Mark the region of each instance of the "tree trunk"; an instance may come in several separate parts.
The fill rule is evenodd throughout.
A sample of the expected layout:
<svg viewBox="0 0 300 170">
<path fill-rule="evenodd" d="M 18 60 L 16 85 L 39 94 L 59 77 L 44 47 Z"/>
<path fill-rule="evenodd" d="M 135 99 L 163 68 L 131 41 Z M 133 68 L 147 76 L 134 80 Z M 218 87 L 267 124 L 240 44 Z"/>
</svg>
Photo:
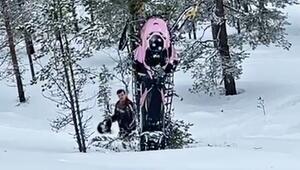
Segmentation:
<svg viewBox="0 0 300 170">
<path fill-rule="evenodd" d="M 196 29 L 196 21 L 194 20 L 192 24 L 193 32 L 193 37 L 196 41 L 197 37 L 197 36 L 196 32 L 197 34 Z"/>
<path fill-rule="evenodd" d="M 74 28 L 76 32 L 79 32 L 80 29 L 79 28 L 77 17 L 76 8 L 75 0 L 71 0 L 72 15 L 73 19 Z"/>
<path fill-rule="evenodd" d="M 131 23 L 133 24 L 130 24 L 130 35 L 134 36 L 138 38 L 139 38 L 139 32 L 143 23 L 140 19 L 143 19 L 144 15 L 144 1 L 146 0 L 129 0 L 129 10 L 131 17 Z M 131 38 L 130 41 L 131 54 L 136 47 L 137 47 L 137 41 Z"/>
<path fill-rule="evenodd" d="M 188 33 L 189 39 L 192 39 L 192 30 Z"/>
<path fill-rule="evenodd" d="M 75 106 L 74 103 L 74 97 L 72 91 L 71 84 L 68 67 L 68 60 L 66 55 L 65 52 L 61 35 L 61 33 L 59 33 L 59 40 L 60 44 L 61 52 L 63 56 L 63 60 L 64 74 L 66 79 L 66 83 L 69 97 L 72 116 L 72 118 L 74 125 L 76 139 L 79 147 L 79 151 L 82 152 L 83 152 L 83 148 L 82 144 L 79 130 L 78 125 L 77 119 Z"/>
<path fill-rule="evenodd" d="M 70 54 L 69 44 L 67 36 L 65 33 L 66 30 L 64 25 L 62 28 L 64 40 L 65 42 L 65 51 L 64 51 L 66 56 L 65 56 L 67 60 L 65 63 L 67 68 L 68 67 L 69 67 L 70 75 L 68 75 L 68 80 L 70 84 L 70 89 L 71 89 L 70 93 L 72 93 L 73 99 L 72 104 L 75 110 L 74 111 L 77 117 L 78 124 L 75 125 L 78 126 L 81 143 L 81 152 L 86 152 L 85 136 L 83 127 L 82 122 L 82 117 L 80 108 L 79 104 L 79 100 L 78 91 L 76 85 L 75 76 L 74 74 L 72 60 Z M 60 7 L 60 17 L 62 17 L 62 10 Z M 74 11 L 75 13 L 75 17 L 76 15 L 76 11 Z M 73 15 L 74 17 L 74 12 Z"/>
<path fill-rule="evenodd" d="M 35 76 L 34 66 L 32 56 L 35 52 L 34 45 L 33 43 L 31 34 L 26 25 L 28 21 L 27 15 L 25 13 L 24 15 L 24 10 L 25 10 L 23 6 L 24 4 L 24 0 L 18 0 L 19 12 L 22 18 L 22 22 L 24 38 L 26 46 L 26 50 L 29 62 L 30 68 L 32 79 L 33 83 L 36 79 Z"/>
<path fill-rule="evenodd" d="M 129 48 L 129 52 L 132 60 L 134 60 L 134 56 L 133 52 L 135 48 L 136 49 L 138 45 L 135 39 L 132 38 L 132 36 L 139 38 L 139 31 L 140 31 L 143 24 L 144 23 L 140 20 L 138 19 L 143 19 L 144 15 L 144 1 L 146 0 L 129 0 L 128 6 L 131 18 L 130 16 L 130 20 L 131 19 L 129 26 L 129 31 L 130 39 L 129 37 L 130 44 L 128 48 Z M 138 75 L 136 71 L 133 71 L 132 73 L 133 78 L 133 82 L 135 82 L 134 87 L 134 100 L 136 107 L 136 112 L 139 113 L 140 113 L 140 93 L 138 89 L 140 89 L 140 83 L 138 83 Z M 133 70 L 135 69 L 134 64 L 133 66 Z"/>
<path fill-rule="evenodd" d="M 93 0 L 89 0 L 89 5 L 88 3 L 89 8 L 89 12 L 91 19 L 91 23 L 94 24 L 95 22 L 94 10 L 93 6 L 94 4 Z"/>
<path fill-rule="evenodd" d="M 32 79 L 32 80 L 34 83 L 36 79 L 35 75 L 35 72 L 32 56 L 35 52 L 32 39 L 30 34 L 27 30 L 27 28 L 24 28 L 24 35 L 26 47 L 26 50 L 29 62 L 30 68 Z"/>
<path fill-rule="evenodd" d="M 21 74 L 19 68 L 18 61 L 15 48 L 13 33 L 11 25 L 11 17 L 8 9 L 8 5 L 6 0 L 1 0 L 2 12 L 2 13 L 4 17 L 5 26 L 7 34 L 9 47 L 10 49 L 10 53 L 12 58 L 13 68 L 17 84 L 19 99 L 20 102 L 22 103 L 26 101 L 25 95 L 23 87 Z"/>
<path fill-rule="evenodd" d="M 85 135 L 85 134 L 82 122 L 83 117 L 80 108 L 79 101 L 79 97 L 78 90 L 76 86 L 75 76 L 74 73 L 72 61 L 70 54 L 69 44 L 68 41 L 67 36 L 68 35 L 64 34 L 65 43 L 67 54 L 68 62 L 70 73 L 70 77 L 74 94 L 74 97 L 76 112 L 78 120 L 78 124 L 81 137 L 82 151 L 83 152 L 85 153 L 86 152 Z M 64 30 L 64 27 L 63 28 Z"/>
<path fill-rule="evenodd" d="M 224 13 L 223 0 L 215 0 L 216 5 L 216 9 L 215 13 L 217 17 L 223 19 L 223 23 L 216 23 L 216 21 L 212 21 L 212 30 L 213 38 L 215 42 L 215 46 L 219 51 L 221 57 L 222 63 L 222 71 L 224 82 L 225 90 L 225 94 L 228 95 L 235 95 L 237 94 L 235 80 L 231 72 L 229 71 L 232 69 L 230 53 L 229 54 L 228 38 L 226 28 L 226 22 L 224 18 L 225 14 Z"/>
<path fill-rule="evenodd" d="M 241 29 L 240 20 L 238 17 L 236 22 L 237 26 L 236 24 L 237 27 L 237 31 L 239 35 L 241 33 Z M 239 10 L 241 9 L 241 5 L 240 0 L 235 0 L 235 8 Z"/>
<path fill-rule="evenodd" d="M 71 61 L 69 61 L 69 67 L 71 75 L 71 80 L 73 88 L 74 93 L 74 97 L 76 110 L 78 121 L 79 128 L 81 137 L 82 151 L 82 152 L 86 153 L 86 148 L 87 150 L 86 146 L 85 141 L 85 131 L 83 127 L 82 119 L 83 119 L 82 113 L 80 109 L 79 100 L 79 96 L 78 91 L 76 87 L 76 84 L 73 68 Z"/>
<path fill-rule="evenodd" d="M 61 30 L 57 30 L 57 31 L 56 35 L 60 45 L 61 54 L 62 54 L 64 73 L 66 81 L 67 91 L 69 92 L 67 92 L 69 96 L 69 100 L 71 111 L 73 123 L 74 125 L 75 135 L 79 149 L 80 152 L 83 152 L 82 140 L 81 139 L 79 130 L 78 125 L 76 113 L 74 98 L 72 91 L 71 83 L 69 74 L 68 65 L 68 59 L 66 55 L 67 55 L 65 50 L 63 41 L 62 39 Z M 59 1 L 59 0 L 58 1 L 57 8 L 59 8 L 61 15 L 61 7 Z M 59 20 L 58 19 L 58 16 L 62 17 L 62 16 L 55 13 L 55 19 Z"/>
<path fill-rule="evenodd" d="M 193 39 L 197 40 L 195 39 L 197 39 L 196 30 L 196 26 L 195 22 L 197 21 L 194 20 L 192 21 L 191 22 L 191 29 L 188 34 L 189 35 L 189 39 L 192 39 L 192 33 L 193 35 Z"/>
</svg>

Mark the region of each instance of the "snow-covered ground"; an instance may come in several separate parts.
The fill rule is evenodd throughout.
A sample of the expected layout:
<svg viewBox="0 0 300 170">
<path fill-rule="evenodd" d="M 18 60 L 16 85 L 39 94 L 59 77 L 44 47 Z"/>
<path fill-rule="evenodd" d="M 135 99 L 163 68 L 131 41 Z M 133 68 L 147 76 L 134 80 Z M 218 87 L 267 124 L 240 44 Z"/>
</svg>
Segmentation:
<svg viewBox="0 0 300 170">
<path fill-rule="evenodd" d="M 170 150 L 149 152 L 105 153 L 91 151 L 86 154 L 78 153 L 74 141 L 67 130 L 57 134 L 50 130 L 49 121 L 56 116 L 55 104 L 42 97 L 40 88 L 36 86 L 26 86 L 26 93 L 29 97 L 29 103 L 17 105 L 16 88 L 7 86 L 10 85 L 4 81 L 0 82 L 0 170 L 51 170 L 56 169 L 69 170 L 97 170 L 101 169 L 112 170 L 129 170 L 163 169 L 184 170 L 188 169 L 205 170 L 300 170 L 300 81 L 299 77 L 300 73 L 300 23 L 300 6 L 293 6 L 288 9 L 292 25 L 288 27 L 289 39 L 293 45 L 290 51 L 285 51 L 281 49 L 261 47 L 252 53 L 251 57 L 244 62 L 244 73 L 241 79 L 236 83 L 241 95 L 231 97 L 217 96 L 211 97 L 200 95 L 190 94 L 187 89 L 191 86 L 192 81 L 189 76 L 178 72 L 175 79 L 177 93 L 184 97 L 183 101 L 175 100 L 176 112 L 176 117 L 194 123 L 192 133 L 199 143 L 193 148 L 178 150 Z M 109 63 L 109 59 L 103 60 L 99 54 L 91 62 L 95 66 Z M 257 108 L 258 97 L 262 97 L 265 101 L 266 117 L 261 109 Z M 101 113 L 95 112 L 94 127 L 101 117 Z"/>
</svg>

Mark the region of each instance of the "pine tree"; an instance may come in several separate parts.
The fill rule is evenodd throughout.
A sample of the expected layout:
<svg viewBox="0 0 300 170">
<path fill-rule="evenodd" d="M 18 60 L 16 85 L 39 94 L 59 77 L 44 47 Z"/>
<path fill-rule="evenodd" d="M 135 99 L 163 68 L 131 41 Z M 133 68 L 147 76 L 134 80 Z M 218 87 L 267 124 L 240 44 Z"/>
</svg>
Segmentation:
<svg viewBox="0 0 300 170">
<path fill-rule="evenodd" d="M 28 57 L 31 74 L 32 78 L 32 82 L 34 82 L 36 78 L 35 77 L 35 72 L 33 60 L 33 56 L 32 56 L 35 52 L 34 45 L 32 37 L 32 31 L 33 33 L 32 26 L 32 22 L 30 19 L 31 16 L 32 18 L 32 12 L 33 8 L 28 7 L 33 4 L 26 0 L 17 0 L 15 4 L 17 11 L 15 15 L 20 16 L 19 22 L 16 24 L 19 26 L 17 26 L 20 31 L 23 32 L 24 42 L 25 40 L 26 52 Z"/>
<path fill-rule="evenodd" d="M 254 0 L 248 1 L 240 0 L 233 3 L 225 4 L 225 8 L 227 8 L 228 14 L 232 18 L 229 22 L 230 25 L 234 27 L 238 30 L 238 35 L 234 35 L 236 41 L 243 40 L 244 44 L 249 45 L 254 49 L 259 45 L 263 45 L 268 46 L 272 44 L 276 46 L 281 47 L 285 49 L 289 49 L 291 45 L 286 38 L 287 33 L 285 27 L 289 25 L 289 23 L 287 20 L 287 15 L 280 9 L 284 9 L 286 6 L 295 4 L 298 2 L 295 0 L 272 0 L 264 1 Z M 232 21 L 239 21 L 238 25 Z"/>
<path fill-rule="evenodd" d="M 182 55 L 182 63 L 181 65 L 184 71 L 191 73 L 194 80 L 194 83 L 191 91 L 196 93 L 203 92 L 207 93 L 211 95 L 217 93 L 220 89 L 220 84 L 228 82 L 224 78 L 224 73 L 228 73 L 232 75 L 231 82 L 238 79 L 242 73 L 242 69 L 241 64 L 244 59 L 250 56 L 245 49 L 245 46 L 250 46 L 253 50 L 262 45 L 268 46 L 273 44 L 274 45 L 285 49 L 289 49 L 291 45 L 286 38 L 287 32 L 286 34 L 285 27 L 290 24 L 287 21 L 287 16 L 280 10 L 287 6 L 295 4 L 298 1 L 292 0 L 285 1 L 277 0 L 271 0 L 267 1 L 253 0 L 249 1 L 243 0 L 232 0 L 228 1 L 224 1 L 223 6 L 225 12 L 223 17 L 214 14 L 213 10 L 216 8 L 216 4 L 211 1 L 204 1 L 201 6 L 200 15 L 203 19 L 200 21 L 203 26 L 201 32 L 202 35 L 208 34 L 207 31 L 209 28 L 214 27 L 214 24 L 209 24 L 210 20 L 214 20 L 214 23 L 222 23 L 224 20 L 230 26 L 236 28 L 236 33 L 232 33 L 228 35 L 228 42 L 230 61 L 224 65 L 219 52 L 222 48 L 213 48 L 214 44 L 215 44 L 225 40 L 221 38 L 213 41 L 205 36 L 201 36 L 195 41 L 189 41 L 184 43 L 185 49 Z M 229 94 L 225 85 L 225 94 Z M 227 67 L 226 71 L 223 69 Z"/>
<path fill-rule="evenodd" d="M 25 95 L 23 87 L 22 78 L 19 68 L 18 58 L 17 57 L 15 45 L 14 34 L 11 22 L 12 20 L 11 14 L 11 10 L 9 4 L 10 3 L 6 0 L 1 0 L 1 12 L 3 16 L 3 18 L 8 40 L 7 41 L 8 46 L 9 46 L 11 58 L 12 59 L 13 71 L 13 72 L 15 76 L 18 90 L 19 100 L 22 103 L 26 101 Z"/>
<path fill-rule="evenodd" d="M 128 18 L 128 9 L 126 1 L 106 0 L 102 0 L 95 2 L 92 0 L 81 0 L 85 7 L 86 13 L 93 16 L 88 17 L 84 17 L 82 22 L 84 22 L 86 26 L 85 31 L 85 40 L 89 42 L 91 48 L 98 50 L 109 47 L 115 46 L 119 42 L 120 36 Z"/>
<path fill-rule="evenodd" d="M 99 75 L 99 90 L 97 98 L 99 107 L 103 109 L 104 113 L 105 116 L 109 116 L 114 113 L 112 113 L 110 99 L 111 101 L 111 90 L 110 83 L 113 78 L 113 76 L 105 65 L 103 65 L 101 69 L 101 71 Z"/>
<path fill-rule="evenodd" d="M 86 10 L 87 12 L 88 13 L 90 18 L 89 17 L 89 22 L 92 24 L 94 24 L 96 19 L 95 18 L 96 12 L 98 7 L 102 7 L 98 5 L 98 1 L 94 0 L 81 0 L 81 2 L 85 8 L 85 12 Z"/>
<path fill-rule="evenodd" d="M 212 20 L 212 31 L 214 43 L 215 48 L 217 48 L 221 57 L 222 73 L 225 89 L 225 94 L 228 95 L 236 95 L 237 93 L 235 82 L 235 79 L 233 75 L 230 71 L 234 66 L 232 66 L 232 64 L 229 49 L 227 32 L 226 28 L 226 24 L 224 11 L 223 0 L 215 0 L 216 7 L 215 11 L 215 15 L 217 20 Z"/>
<path fill-rule="evenodd" d="M 39 19 L 40 25 L 38 34 L 37 32 L 38 41 L 41 45 L 40 56 L 45 56 L 49 57 L 47 64 L 42 66 L 39 76 L 39 80 L 45 82 L 43 86 L 43 93 L 45 97 L 57 103 L 57 107 L 61 109 L 62 111 L 58 119 L 53 121 L 52 126 L 55 130 L 59 130 L 69 124 L 73 125 L 75 133 L 75 138 L 80 152 L 86 152 L 87 150 L 86 142 L 89 135 L 87 131 L 87 124 L 91 117 L 85 118 L 84 113 L 89 108 L 84 108 L 83 105 L 87 102 L 87 98 L 83 98 L 81 97 L 84 92 L 84 87 L 88 82 L 92 83 L 95 76 L 92 70 L 85 68 L 79 64 L 82 59 L 87 58 L 91 56 L 91 49 L 84 39 L 84 31 L 78 33 L 74 20 L 73 7 L 70 0 L 46 0 L 41 10 L 43 15 Z"/>
</svg>

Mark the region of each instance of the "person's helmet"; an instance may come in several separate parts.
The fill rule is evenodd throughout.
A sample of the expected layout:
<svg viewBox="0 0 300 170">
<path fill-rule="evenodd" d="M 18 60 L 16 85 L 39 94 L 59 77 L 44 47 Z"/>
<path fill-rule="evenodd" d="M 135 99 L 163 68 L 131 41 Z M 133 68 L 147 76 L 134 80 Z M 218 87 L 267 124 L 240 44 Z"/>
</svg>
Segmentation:
<svg viewBox="0 0 300 170">
<path fill-rule="evenodd" d="M 107 118 L 107 119 L 104 120 L 98 124 L 97 129 L 100 134 L 106 133 L 110 133 L 111 132 L 112 120 Z"/>
</svg>

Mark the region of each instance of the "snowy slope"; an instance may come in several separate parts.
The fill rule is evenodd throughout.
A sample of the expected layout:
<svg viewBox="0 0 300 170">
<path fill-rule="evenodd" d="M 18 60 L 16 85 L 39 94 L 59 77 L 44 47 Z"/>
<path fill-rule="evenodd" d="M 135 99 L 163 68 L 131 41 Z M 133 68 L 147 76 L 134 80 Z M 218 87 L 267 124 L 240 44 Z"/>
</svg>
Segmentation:
<svg viewBox="0 0 300 170">
<path fill-rule="evenodd" d="M 10 83 L 0 82 L 0 170 L 51 170 L 56 169 L 71 170 L 97 170 L 101 169 L 112 170 L 124 170 L 167 169 L 181 170 L 185 169 L 222 170 L 300 170 L 300 164 L 300 82 L 299 78 L 300 50 L 300 6 L 289 7 L 290 20 L 293 24 L 288 28 L 289 40 L 294 44 L 289 52 L 281 49 L 261 47 L 252 53 L 251 57 L 244 62 L 244 73 L 241 79 L 236 83 L 241 95 L 230 97 L 218 96 L 210 97 L 203 95 L 190 94 L 187 89 L 191 86 L 192 81 L 189 76 L 178 72 L 175 79 L 177 93 L 184 97 L 183 101 L 175 100 L 177 118 L 186 120 L 195 124 L 192 130 L 193 135 L 199 142 L 196 147 L 182 150 L 173 150 L 137 153 L 102 153 L 91 151 L 86 154 L 77 153 L 75 142 L 69 134 L 69 129 L 58 134 L 50 131 L 49 120 L 53 119 L 56 114 L 55 105 L 42 97 L 39 86 L 26 86 L 26 91 L 30 98 L 28 104 L 16 105 L 16 87 L 9 87 Z M 99 54 L 89 62 L 95 66 L 110 63 L 110 59 Z M 262 110 L 257 108 L 257 97 L 261 97 L 265 100 L 266 116 L 264 116 Z M 94 110 L 90 113 L 95 115 L 94 127 L 102 114 Z M 119 88 L 120 84 L 114 84 L 114 89 Z"/>
</svg>

